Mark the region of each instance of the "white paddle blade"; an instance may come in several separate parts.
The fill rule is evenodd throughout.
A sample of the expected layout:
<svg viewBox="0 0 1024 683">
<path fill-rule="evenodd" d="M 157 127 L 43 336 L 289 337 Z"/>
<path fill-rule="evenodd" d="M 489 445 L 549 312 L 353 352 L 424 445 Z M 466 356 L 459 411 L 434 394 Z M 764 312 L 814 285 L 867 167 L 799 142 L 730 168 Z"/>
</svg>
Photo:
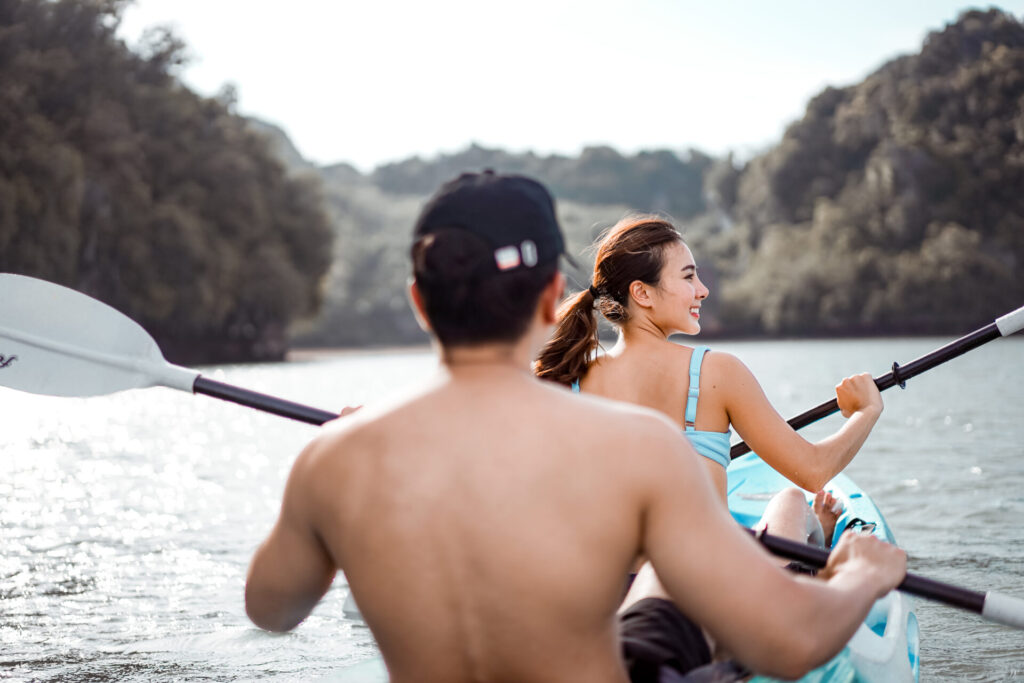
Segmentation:
<svg viewBox="0 0 1024 683">
<path fill-rule="evenodd" d="M 43 395 L 84 397 L 103 395 L 127 389 L 161 385 L 190 391 L 199 373 L 167 363 L 154 340 L 140 325 L 113 308 L 79 292 L 38 279 L 6 273 L 0 275 L 0 386 Z"/>
</svg>

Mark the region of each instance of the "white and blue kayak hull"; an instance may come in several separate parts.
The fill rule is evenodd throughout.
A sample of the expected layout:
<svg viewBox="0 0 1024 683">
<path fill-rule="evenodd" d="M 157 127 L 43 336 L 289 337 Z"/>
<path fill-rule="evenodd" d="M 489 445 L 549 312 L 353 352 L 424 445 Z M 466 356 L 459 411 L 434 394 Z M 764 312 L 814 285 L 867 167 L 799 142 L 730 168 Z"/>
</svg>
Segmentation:
<svg viewBox="0 0 1024 683">
<path fill-rule="evenodd" d="M 867 618 L 843 651 L 828 663 L 799 680 L 805 683 L 814 683 L 818 681 L 859 681 L 885 683 L 916 683 L 919 678 L 919 630 L 912 599 L 908 595 L 893 591 L 874 605 Z M 744 526 L 753 527 L 759 521 L 768 502 L 777 492 L 794 486 L 753 453 L 734 460 L 728 469 L 728 503 L 733 517 Z M 848 528 L 872 533 L 883 540 L 895 544 L 895 538 L 883 515 L 868 495 L 847 476 L 839 474 L 825 488 L 842 501 L 844 510 L 836 525 L 835 539 Z M 763 682 L 771 679 L 759 677 L 752 680 Z"/>
</svg>

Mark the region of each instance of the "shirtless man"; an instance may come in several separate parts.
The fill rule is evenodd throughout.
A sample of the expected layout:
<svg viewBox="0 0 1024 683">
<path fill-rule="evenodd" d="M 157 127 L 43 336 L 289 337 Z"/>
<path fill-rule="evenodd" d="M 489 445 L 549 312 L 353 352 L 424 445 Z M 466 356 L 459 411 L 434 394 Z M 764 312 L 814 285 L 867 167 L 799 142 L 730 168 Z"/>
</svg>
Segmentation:
<svg viewBox="0 0 1024 683">
<path fill-rule="evenodd" d="M 796 576 L 778 567 L 717 502 L 708 475 L 676 425 L 656 412 L 570 391 L 534 378 L 529 366 L 551 331 L 565 282 L 556 265 L 564 246 L 549 193 L 534 180 L 488 173 L 464 175 L 444 186 L 425 207 L 414 230 L 412 303 L 435 340 L 440 363 L 432 378 L 390 404 L 371 406 L 326 428 L 300 454 L 287 481 L 279 520 L 252 560 L 246 587 L 246 609 L 254 624 L 273 631 L 291 630 L 310 613 L 341 568 L 380 648 L 392 681 L 575 681 L 619 683 L 656 675 L 661 663 L 641 662 L 651 639 L 680 647 L 681 669 L 707 660 L 706 645 L 687 615 L 747 666 L 765 674 L 795 678 L 839 652 L 875 601 L 901 582 L 906 570 L 904 552 L 868 536 L 844 534 L 818 581 Z M 649 559 L 672 601 L 650 599 L 631 606 L 628 621 L 616 616 L 626 575 L 639 555 Z"/>
</svg>

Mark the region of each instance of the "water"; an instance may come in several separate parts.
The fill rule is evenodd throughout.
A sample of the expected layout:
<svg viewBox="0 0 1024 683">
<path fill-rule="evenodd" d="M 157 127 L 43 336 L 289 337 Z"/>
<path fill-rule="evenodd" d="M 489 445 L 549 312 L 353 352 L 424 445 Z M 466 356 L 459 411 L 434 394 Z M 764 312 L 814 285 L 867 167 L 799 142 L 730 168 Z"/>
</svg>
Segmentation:
<svg viewBox="0 0 1024 683">
<path fill-rule="evenodd" d="M 343 612 L 347 589 L 342 575 L 313 615 L 293 633 L 277 636 L 254 629 L 245 617 L 242 598 L 247 561 L 274 521 L 291 461 L 316 429 L 244 408 L 167 389 L 152 389 L 90 399 L 56 399 L 0 390 L 0 678 L 17 681 L 231 681 L 236 680 L 307 681 L 369 657 L 375 650 L 368 630 Z M 1024 598 L 1024 529 L 1016 523 L 1024 511 L 1024 338 L 997 341 L 912 380 L 906 391 L 890 389 L 881 421 L 847 473 L 874 496 L 910 555 L 913 572 L 981 590 L 999 590 Z M 881 375 L 895 359 L 904 363 L 948 341 L 944 339 L 723 343 L 714 346 L 734 353 L 749 365 L 782 415 L 790 417 L 830 397 L 838 378 L 864 369 Z M 345 354 L 314 362 L 206 368 L 204 375 L 327 409 L 375 401 L 430 372 L 434 362 L 427 351 Z M 922 628 L 922 680 L 1024 680 L 1024 634 L 963 612 L 921 601 L 917 609 Z M 812 439 L 834 431 L 840 418 L 833 417 L 804 431 Z"/>
</svg>

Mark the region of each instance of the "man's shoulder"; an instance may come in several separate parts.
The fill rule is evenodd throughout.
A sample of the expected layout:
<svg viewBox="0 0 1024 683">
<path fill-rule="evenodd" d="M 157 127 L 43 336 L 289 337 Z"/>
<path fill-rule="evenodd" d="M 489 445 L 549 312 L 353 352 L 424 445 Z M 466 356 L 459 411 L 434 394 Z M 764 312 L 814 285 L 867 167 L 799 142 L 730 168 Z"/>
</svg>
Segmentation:
<svg viewBox="0 0 1024 683">
<path fill-rule="evenodd" d="M 322 451 L 332 451 L 352 448 L 362 440 L 371 439 L 375 434 L 388 431 L 391 424 L 401 421 L 402 406 L 400 402 L 386 405 L 376 405 L 366 406 L 355 412 L 326 423 L 311 443 L 313 450 Z"/>
<path fill-rule="evenodd" d="M 326 423 L 320 430 L 307 444 L 297 459 L 294 466 L 296 470 L 304 470 L 314 476 L 326 467 L 333 467 L 342 465 L 353 456 L 365 450 L 376 434 L 385 433 L 388 429 L 387 424 L 391 421 L 390 410 L 386 411 L 374 406 L 366 406 L 355 412 Z"/>
</svg>

